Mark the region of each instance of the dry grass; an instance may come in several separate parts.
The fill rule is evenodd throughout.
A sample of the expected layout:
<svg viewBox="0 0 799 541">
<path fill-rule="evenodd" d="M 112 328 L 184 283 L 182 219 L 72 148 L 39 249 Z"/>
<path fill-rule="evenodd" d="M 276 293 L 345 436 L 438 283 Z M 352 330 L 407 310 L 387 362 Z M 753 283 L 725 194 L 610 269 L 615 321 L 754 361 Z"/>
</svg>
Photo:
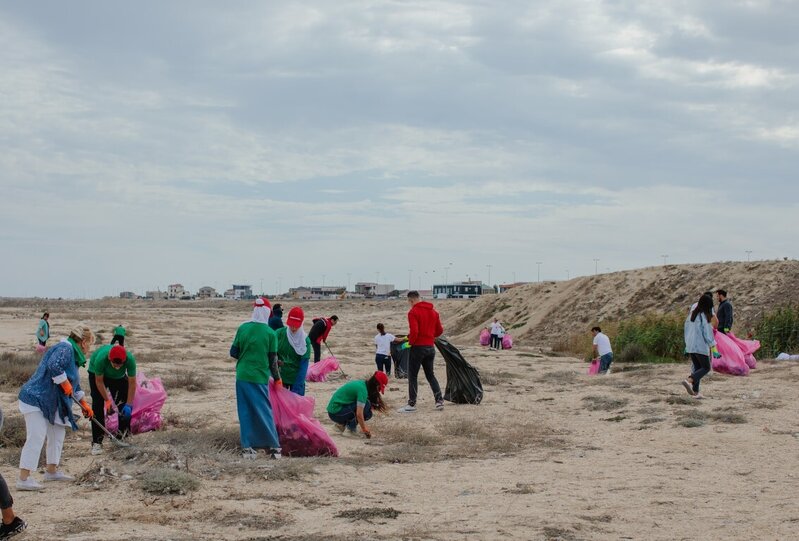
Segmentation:
<svg viewBox="0 0 799 541">
<path fill-rule="evenodd" d="M 0 390 L 9 391 L 13 391 L 17 390 L 27 381 L 36 370 L 41 360 L 42 356 L 34 352 L 23 353 L 11 352 L 0 353 Z"/>
<path fill-rule="evenodd" d="M 572 370 L 560 370 L 558 371 L 545 373 L 537 380 L 541 383 L 560 385 L 573 383 L 577 381 L 577 373 Z"/>
<path fill-rule="evenodd" d="M 742 424 L 747 423 L 746 417 L 739 413 L 732 411 L 718 411 L 708 414 L 707 416 L 709 419 L 723 423 L 730 424 Z"/>
<path fill-rule="evenodd" d="M 190 392 L 207 391 L 209 388 L 208 378 L 197 373 L 197 371 L 185 369 L 179 369 L 161 378 L 166 390 L 173 391 L 176 389 L 184 389 Z"/>
<path fill-rule="evenodd" d="M 688 410 L 682 412 L 677 422 L 678 425 L 688 428 L 694 428 L 704 426 L 707 421 L 707 416 L 704 412 L 697 410 Z"/>
<path fill-rule="evenodd" d="M 369 508 L 361 508 L 342 511 L 336 514 L 335 517 L 348 519 L 353 522 L 362 521 L 370 523 L 377 519 L 395 519 L 402 513 L 394 508 L 367 507 Z"/>
<path fill-rule="evenodd" d="M 263 474 L 263 479 L 270 481 L 300 481 L 318 473 L 315 467 L 319 460 L 312 458 L 300 459 L 282 460 L 275 462 L 273 466 L 264 469 L 259 472 Z"/>
<path fill-rule="evenodd" d="M 26 428 L 24 418 L 19 414 L 6 417 L 4 417 L 3 427 L 0 433 L 0 447 L 17 449 L 22 447 L 26 440 Z"/>
<path fill-rule="evenodd" d="M 482 384 L 495 386 L 506 383 L 509 384 L 515 379 L 519 379 L 521 377 L 517 374 L 499 370 L 480 372 L 480 379 Z"/>
<path fill-rule="evenodd" d="M 587 396 L 582 399 L 586 405 L 586 409 L 597 411 L 597 410 L 606 411 L 614 411 L 622 408 L 628 404 L 628 400 L 623 398 L 614 398 L 603 396 Z"/>
<path fill-rule="evenodd" d="M 145 473 L 140 480 L 139 484 L 141 489 L 146 492 L 153 494 L 186 494 L 199 488 L 201 483 L 194 475 L 184 472 L 167 468 L 156 468 Z"/>
<path fill-rule="evenodd" d="M 240 527 L 258 530 L 276 530 L 291 524 L 294 522 L 294 518 L 286 513 L 272 509 L 262 514 L 253 514 L 236 511 L 224 511 L 217 513 L 206 515 L 207 521 L 224 526 Z"/>
</svg>

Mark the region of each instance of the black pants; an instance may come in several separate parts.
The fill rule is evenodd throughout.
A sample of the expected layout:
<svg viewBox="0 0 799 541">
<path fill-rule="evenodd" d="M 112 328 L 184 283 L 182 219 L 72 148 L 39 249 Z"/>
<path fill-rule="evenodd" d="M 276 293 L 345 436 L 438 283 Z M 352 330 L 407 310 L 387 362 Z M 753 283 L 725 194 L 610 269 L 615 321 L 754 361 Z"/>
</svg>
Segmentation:
<svg viewBox="0 0 799 541">
<path fill-rule="evenodd" d="M 315 341 L 311 340 L 311 343 L 314 354 L 314 361 L 312 362 L 316 363 L 320 361 L 321 357 L 321 345 Z"/>
<path fill-rule="evenodd" d="M 13 499 L 8 488 L 7 484 L 1 474 L 0 477 L 0 509 L 4 510 L 9 509 L 13 507 Z"/>
<path fill-rule="evenodd" d="M 103 382 L 110 396 L 116 405 L 117 409 L 121 409 L 127 402 L 128 394 L 128 378 L 115 379 L 109 378 L 103 378 Z M 105 410 L 104 401 L 97 386 L 94 374 L 89 373 L 90 390 L 92 401 L 92 409 L 96 420 L 103 426 L 105 426 Z M 94 423 L 92 423 L 92 439 L 93 443 L 102 443 L 105 433 Z M 130 429 L 130 419 L 118 415 L 119 426 L 119 430 L 123 435 L 129 433 Z"/>
<path fill-rule="evenodd" d="M 499 335 L 491 334 L 491 347 L 492 347 L 496 349 L 502 349 L 502 339 Z"/>
<path fill-rule="evenodd" d="M 710 372 L 711 368 L 710 359 L 708 355 L 703 355 L 695 353 L 691 353 L 690 355 L 692 363 L 692 368 L 691 379 L 693 383 L 693 389 L 695 393 L 699 393 L 699 384 L 701 379 Z"/>
<path fill-rule="evenodd" d="M 434 368 L 435 348 L 432 346 L 413 346 L 410 348 L 408 377 L 409 383 L 409 397 L 408 404 L 415 407 L 418 391 L 418 375 L 421 367 L 424 371 L 425 376 L 433 392 L 436 402 L 442 401 L 443 399 L 439 384 L 434 375 Z"/>
<path fill-rule="evenodd" d="M 124 344 L 125 336 L 115 334 L 112 338 L 111 342 L 109 343 L 112 345 L 116 343 L 124 347 Z"/>
<path fill-rule="evenodd" d="M 392 374 L 391 373 L 391 357 L 388 355 L 376 354 L 375 360 L 378 371 L 382 371 L 388 375 Z"/>
</svg>

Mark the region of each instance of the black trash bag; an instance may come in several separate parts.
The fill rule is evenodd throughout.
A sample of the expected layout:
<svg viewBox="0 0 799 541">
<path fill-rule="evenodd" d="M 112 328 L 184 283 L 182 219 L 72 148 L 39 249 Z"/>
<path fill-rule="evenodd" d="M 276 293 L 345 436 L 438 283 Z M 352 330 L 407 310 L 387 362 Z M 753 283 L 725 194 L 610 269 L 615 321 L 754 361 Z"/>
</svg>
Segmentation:
<svg viewBox="0 0 799 541">
<path fill-rule="evenodd" d="M 436 338 L 435 345 L 445 360 L 447 378 L 444 399 L 453 403 L 472 404 L 479 404 L 483 397 L 483 390 L 478 371 L 465 360 L 457 348 L 444 338 Z"/>
<path fill-rule="evenodd" d="M 408 362 L 410 350 L 407 348 L 403 349 L 403 343 L 392 343 L 390 347 L 391 355 L 394 365 L 394 376 L 398 379 L 407 379 L 408 367 Z"/>
</svg>

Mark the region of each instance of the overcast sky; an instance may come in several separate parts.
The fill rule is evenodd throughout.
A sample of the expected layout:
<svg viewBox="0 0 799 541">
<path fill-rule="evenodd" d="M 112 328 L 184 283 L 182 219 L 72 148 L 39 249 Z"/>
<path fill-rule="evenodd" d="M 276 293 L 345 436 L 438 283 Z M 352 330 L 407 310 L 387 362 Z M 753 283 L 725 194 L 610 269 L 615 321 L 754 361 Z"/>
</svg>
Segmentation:
<svg viewBox="0 0 799 541">
<path fill-rule="evenodd" d="M 799 196 L 799 5 L 794 1 L 553 1 L 546 2 L 348 1 L 327 2 L 5 2 L 0 13 L 0 296 L 93 296 L 158 288 L 178 281 L 193 290 L 207 284 L 223 290 L 241 281 L 270 292 L 300 284 L 339 284 L 379 278 L 402 287 L 425 287 L 436 281 L 477 278 L 494 283 L 538 279 L 551 279 L 661 264 L 725 260 L 796 257 Z"/>
</svg>

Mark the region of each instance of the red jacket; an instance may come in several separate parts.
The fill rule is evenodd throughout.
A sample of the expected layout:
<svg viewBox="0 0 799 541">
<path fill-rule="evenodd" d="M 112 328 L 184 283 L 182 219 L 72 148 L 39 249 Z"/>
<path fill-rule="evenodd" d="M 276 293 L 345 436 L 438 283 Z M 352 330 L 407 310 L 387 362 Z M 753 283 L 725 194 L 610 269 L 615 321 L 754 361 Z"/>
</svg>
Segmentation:
<svg viewBox="0 0 799 541">
<path fill-rule="evenodd" d="M 439 315 L 431 303 L 424 301 L 420 301 L 412 306 L 408 313 L 409 329 L 409 342 L 411 346 L 433 346 L 435 338 L 443 334 L 443 327 L 440 320 Z"/>
</svg>

